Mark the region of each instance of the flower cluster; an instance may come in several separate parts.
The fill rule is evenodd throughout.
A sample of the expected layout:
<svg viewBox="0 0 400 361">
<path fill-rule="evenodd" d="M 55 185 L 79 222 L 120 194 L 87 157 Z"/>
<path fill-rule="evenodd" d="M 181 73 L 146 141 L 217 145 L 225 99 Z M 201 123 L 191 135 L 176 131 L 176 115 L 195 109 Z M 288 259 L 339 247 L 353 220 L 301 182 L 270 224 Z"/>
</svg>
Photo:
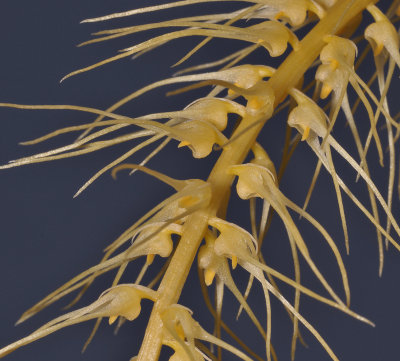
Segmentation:
<svg viewBox="0 0 400 361">
<path fill-rule="evenodd" d="M 339 360 L 323 337 L 302 314 L 300 303 L 302 294 L 326 304 L 368 324 L 372 322 L 350 309 L 350 286 L 340 248 L 324 226 L 306 210 L 319 174 L 324 169 L 332 178 L 347 251 L 350 247 L 347 216 L 343 200 L 344 192 L 376 228 L 380 252 L 380 274 L 383 266 L 383 237 L 399 250 L 400 227 L 392 213 L 394 181 L 395 142 L 400 135 L 400 127 L 388 104 L 387 93 L 395 67 L 400 67 L 399 36 L 392 22 L 399 8 L 396 0 L 386 13 L 366 0 L 272 0 L 248 1 L 244 7 L 233 12 L 199 15 L 155 23 L 105 30 L 95 33 L 95 38 L 81 45 L 109 40 L 157 28 L 174 29 L 163 34 L 125 48 L 119 54 L 68 74 L 64 79 L 126 57 L 140 56 L 175 39 L 196 36 L 205 38 L 176 63 L 180 65 L 214 38 L 232 39 L 246 42 L 247 46 L 222 59 L 179 71 L 173 77 L 158 81 L 130 94 L 105 110 L 66 105 L 30 106 L 4 103 L 0 106 L 27 109 L 64 109 L 97 115 L 93 122 L 63 128 L 24 144 L 35 144 L 65 133 L 82 132 L 74 143 L 12 161 L 1 169 L 77 156 L 124 143 L 132 144 L 132 148 L 98 171 L 76 192 L 77 196 L 109 169 L 113 177 L 122 170 L 141 171 L 174 188 L 173 194 L 148 211 L 107 247 L 101 261 L 58 288 L 22 315 L 20 323 L 69 293 L 80 290 L 69 307 L 74 305 L 97 277 L 112 270 L 118 270 L 111 286 L 92 304 L 54 319 L 26 337 L 0 350 L 0 358 L 24 345 L 65 327 L 88 320 L 97 319 L 87 347 L 105 316 L 112 325 L 119 317 L 118 328 L 123 322 L 136 320 L 141 311 L 141 299 L 150 299 L 154 305 L 139 354 L 130 360 L 157 361 L 163 345 L 173 350 L 170 361 L 203 361 L 217 358 L 207 343 L 217 346 L 218 360 L 223 348 L 243 360 L 259 359 L 276 360 L 277 356 L 272 344 L 273 318 L 271 295 L 278 299 L 287 312 L 293 324 L 290 356 L 294 359 L 298 340 L 304 343 L 300 328 L 301 324 L 317 339 L 332 360 Z M 175 179 L 146 166 L 170 142 L 175 142 L 177 148 L 188 147 L 193 158 L 207 158 L 212 152 L 221 154 L 207 179 Z M 119 114 L 119 109 L 128 102 L 157 88 L 186 83 L 183 88 L 170 92 L 176 94 L 208 86 L 210 92 L 178 110 L 134 116 Z M 293 152 L 300 146 L 308 147 L 316 156 L 317 164 L 304 206 L 300 207 L 287 196 L 281 182 Z M 221 319 L 226 287 L 239 303 L 238 317 L 243 309 L 256 328 L 265 347 L 265 356 L 260 356 L 246 346 Z M 214 331 L 208 332 L 194 319 L 192 311 L 178 302 L 190 270 L 196 259 L 202 291 L 215 320 Z M 340 296 L 322 272 L 293 214 L 305 219 L 333 254 L 345 296 Z M 294 277 L 287 276 L 267 263 L 263 247 L 274 214 L 283 224 L 282 238 L 289 242 Z M 356 71 L 360 41 L 355 35 L 364 9 L 371 14 L 374 22 L 365 28 L 364 37 L 370 45 L 363 52 L 373 51 L 379 90 L 377 96 Z M 375 144 L 382 165 L 384 154 L 378 121 L 382 116 L 385 120 L 390 162 L 388 190 L 385 198 L 374 182 L 368 167 L 367 154 L 371 143 Z M 268 121 L 281 111 L 287 111 L 286 134 L 280 163 L 268 155 L 269 143 L 258 134 Z M 364 182 L 368 190 L 371 210 L 356 197 L 339 172 L 333 151 L 337 153 Z M 235 185 L 240 200 L 250 202 L 251 232 L 227 218 L 230 197 Z M 200 3 L 210 4 L 217 0 L 179 0 L 170 3 L 128 11 L 86 21 L 101 21 Z M 351 130 L 358 156 L 351 155 L 339 142 L 334 127 L 342 112 Z M 265 300 L 266 322 L 262 322 L 248 300 L 255 283 L 261 288 Z M 257 50 L 263 50 L 269 59 L 274 57 L 279 66 L 245 63 L 243 59 Z M 325 296 L 302 285 L 302 267 L 307 266 L 322 288 Z M 133 283 L 121 283 L 128 263 L 143 259 L 142 268 Z M 368 116 L 370 128 L 365 140 L 360 134 L 355 114 L 360 104 Z M 248 283 L 244 294 L 237 286 L 233 271 L 238 267 L 248 273 Z M 163 264 L 156 277 L 144 286 L 148 268 Z M 152 147 L 148 154 L 136 164 L 124 163 L 142 150 Z M 237 348 L 222 340 L 222 327 L 239 343 Z M 279 282 L 290 286 L 293 294 L 287 294 L 279 288 Z M 215 288 L 215 303 L 210 304 L 209 289 Z M 298 32 L 308 26 L 312 29 L 302 39 Z M 379 207 L 383 209 L 387 225 L 381 225 Z M 352 105 L 348 91 L 354 92 L 359 99 Z M 261 203 L 261 217 L 255 217 Z"/>
</svg>

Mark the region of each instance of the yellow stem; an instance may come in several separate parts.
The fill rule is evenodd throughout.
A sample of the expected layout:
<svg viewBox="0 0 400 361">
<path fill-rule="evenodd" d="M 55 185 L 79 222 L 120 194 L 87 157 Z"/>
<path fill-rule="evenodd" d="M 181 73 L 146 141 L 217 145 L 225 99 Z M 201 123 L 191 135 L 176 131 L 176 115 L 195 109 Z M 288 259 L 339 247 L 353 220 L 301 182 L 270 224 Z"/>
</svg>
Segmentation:
<svg viewBox="0 0 400 361">
<path fill-rule="evenodd" d="M 189 217 L 185 223 L 181 239 L 158 290 L 160 296 L 154 305 L 138 357 L 138 361 L 157 361 L 160 353 L 162 340 L 162 323 L 160 315 L 170 305 L 178 302 L 184 284 L 208 225 L 208 218 L 215 216 L 231 187 L 233 176 L 226 173 L 229 166 L 242 163 L 255 141 L 258 135 L 268 118 L 262 119 L 262 115 L 256 119 L 252 117 L 244 118 L 232 136 L 233 137 L 242 132 L 257 120 L 256 126 L 250 128 L 234 141 L 224 148 L 222 153 L 210 174 L 208 181 L 212 188 L 212 200 L 208 209 L 198 211 Z M 269 83 L 275 94 L 275 106 L 282 102 L 290 89 L 296 86 L 301 78 L 318 56 L 325 43 L 323 39 L 326 35 L 337 34 L 340 30 L 344 26 L 369 5 L 378 0 L 339 0 L 329 11 L 325 17 L 315 26 L 301 42 L 298 50 L 291 53 L 285 60 L 270 79 Z"/>
</svg>

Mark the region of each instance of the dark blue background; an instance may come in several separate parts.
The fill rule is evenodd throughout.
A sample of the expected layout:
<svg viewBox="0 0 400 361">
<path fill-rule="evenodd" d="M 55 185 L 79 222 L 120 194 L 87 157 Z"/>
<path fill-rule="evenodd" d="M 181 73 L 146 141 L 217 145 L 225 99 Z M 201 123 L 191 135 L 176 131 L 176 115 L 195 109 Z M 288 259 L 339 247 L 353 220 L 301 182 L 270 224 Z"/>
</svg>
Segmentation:
<svg viewBox="0 0 400 361">
<path fill-rule="evenodd" d="M 0 171 L 0 214 L 1 240 L 0 265 L 0 347 L 22 337 L 57 315 L 70 298 L 59 302 L 27 322 L 15 328 L 13 324 L 24 311 L 57 287 L 99 260 L 102 249 L 145 212 L 171 193 L 170 189 L 150 177 L 140 174 L 130 177 L 122 173 L 115 183 L 107 173 L 76 199 L 71 199 L 77 189 L 100 168 L 130 148 L 127 144 L 78 158 Z M 155 50 L 134 61 L 127 59 L 58 83 L 65 74 L 114 54 L 118 50 L 147 37 L 142 35 L 77 49 L 75 45 L 89 38 L 90 33 L 100 29 L 154 21 L 154 14 L 107 23 L 79 25 L 82 19 L 155 3 L 151 1 L 94 1 L 84 0 L 56 1 L 42 0 L 32 1 L 3 0 L 0 13 L 1 39 L 0 102 L 13 102 L 25 104 L 76 104 L 104 109 L 119 99 L 144 85 L 168 76 L 173 72 L 168 68 L 199 40 L 186 39 Z M 332 182 L 324 172 L 309 209 L 328 230 L 337 242 L 349 272 L 353 309 L 377 323 L 375 329 L 305 297 L 301 300 L 301 312 L 320 332 L 341 360 L 398 360 L 398 276 L 400 269 L 400 255 L 392 248 L 386 253 L 383 278 L 379 279 L 376 235 L 374 229 L 345 196 L 345 205 L 350 232 L 350 256 L 346 256 Z M 138 320 L 122 328 L 118 336 L 113 337 L 113 328 L 103 325 L 86 353 L 81 356 L 80 349 L 92 328 L 88 323 L 65 329 L 6 357 L 11 361 L 34 360 L 128 360 L 137 353 L 147 319 L 145 312 Z M 0 109 L 0 163 L 73 141 L 75 135 L 65 136 L 31 148 L 18 146 L 18 142 L 34 138 L 61 127 L 90 121 L 94 118 L 86 114 L 67 111 L 24 111 Z M 175 142 L 150 163 L 151 167 L 178 178 L 206 178 L 218 153 L 204 160 L 193 160 L 188 149 L 177 150 Z M 314 156 L 302 143 L 283 181 L 282 190 L 298 204 L 302 204 L 315 166 Z M 336 263 L 317 233 L 303 221 L 298 221 L 315 261 L 338 293 L 343 295 Z M 164 90 L 154 92 L 122 108 L 121 113 L 135 116 L 152 112 L 180 109 L 195 98 L 195 94 L 169 98 L 164 98 Z M 292 276 L 288 240 L 281 223 L 275 217 L 273 226 L 264 246 L 264 252 L 269 264 Z M 277 301 L 273 301 L 273 341 L 281 360 L 290 360 L 291 325 L 285 312 Z M 182 304 L 191 308 L 207 330 L 213 330 L 201 298 L 196 274 L 194 270 L 183 294 Z M 278 161 L 282 150 L 284 130 L 284 117 L 270 120 L 260 139 L 274 160 Z M 308 349 L 298 345 L 297 361 L 329 360 L 328 356 L 306 330 L 302 328 Z M 196 55 L 189 65 L 214 60 L 231 51 L 232 42 L 215 42 Z M 244 314 L 235 328 L 259 354 L 263 353 L 263 344 Z M 228 218 L 246 226 L 248 222 L 248 203 L 233 199 Z M 353 183 L 354 175 L 344 163 L 338 159 L 337 168 L 367 206 L 368 200 L 365 186 Z M 85 305 L 97 298 L 101 291 L 109 287 L 113 275 L 106 275 L 96 282 L 79 305 Z M 371 147 L 372 172 L 384 195 L 388 169 L 376 166 L 376 150 Z M 335 136 L 354 154 L 355 148 L 347 128 L 342 120 L 336 127 Z M 250 302 L 262 320 L 266 317 L 262 293 L 257 289 Z M 323 293 L 322 289 L 307 269 L 303 267 L 303 284 Z M 237 305 L 227 291 L 225 319 L 234 319 Z M 130 267 L 124 281 L 129 282 L 135 278 L 138 267 Z M 201 7 L 177 10 L 177 16 L 193 14 Z M 239 270 L 235 272 L 240 288 L 244 289 L 245 275 Z M 269 61 L 261 51 L 252 61 L 262 63 Z M 366 131 L 367 119 L 364 114 L 360 120 Z M 142 152 L 133 160 L 139 162 L 146 153 Z M 227 3 L 214 8 L 227 11 Z M 394 214 L 398 215 L 397 193 Z M 292 300 L 292 292 L 284 287 L 288 296 Z M 143 303 L 144 310 L 149 311 L 149 303 Z M 367 65 L 362 71 L 371 73 Z"/>
</svg>

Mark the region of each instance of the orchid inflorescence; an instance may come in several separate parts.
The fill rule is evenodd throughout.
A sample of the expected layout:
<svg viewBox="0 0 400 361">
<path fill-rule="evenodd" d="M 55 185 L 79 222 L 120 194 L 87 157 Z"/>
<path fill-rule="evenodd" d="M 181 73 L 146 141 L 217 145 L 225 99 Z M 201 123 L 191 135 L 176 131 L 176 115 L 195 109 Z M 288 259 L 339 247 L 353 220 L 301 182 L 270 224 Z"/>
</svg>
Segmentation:
<svg viewBox="0 0 400 361">
<path fill-rule="evenodd" d="M 323 337 L 301 313 L 300 302 L 302 294 L 326 304 L 370 325 L 371 321 L 350 309 L 350 290 L 348 276 L 339 248 L 323 225 L 306 210 L 319 174 L 323 168 L 331 175 L 348 254 L 350 247 L 347 219 L 343 199 L 345 193 L 375 227 L 379 246 L 379 274 L 383 267 L 383 239 L 399 250 L 400 227 L 392 213 L 395 172 L 395 144 L 400 134 L 400 126 L 390 109 L 386 95 L 396 66 L 400 68 L 399 35 L 393 23 L 399 14 L 400 2 L 395 0 L 385 13 L 372 0 L 247 0 L 245 7 L 231 12 L 200 15 L 154 23 L 100 31 L 94 34 L 95 38 L 81 45 L 109 40 L 156 28 L 168 29 L 164 34 L 125 48 L 119 54 L 69 74 L 64 79 L 123 58 L 141 55 L 175 39 L 196 36 L 205 38 L 176 64 L 182 64 L 214 38 L 233 39 L 249 44 L 220 60 L 181 70 L 173 77 L 156 82 L 134 92 L 105 110 L 69 105 L 24 105 L 0 103 L 2 107 L 25 109 L 71 110 L 97 115 L 93 122 L 66 127 L 25 143 L 32 145 L 65 133 L 82 132 L 74 143 L 12 161 L 0 169 L 78 156 L 127 142 L 132 143 L 132 148 L 93 175 L 77 192 L 77 196 L 109 169 L 114 178 L 125 170 L 143 172 L 171 186 L 175 192 L 141 217 L 108 246 L 101 261 L 60 287 L 24 313 L 19 322 L 24 321 L 71 292 L 80 290 L 70 306 L 74 305 L 97 277 L 116 268 L 117 273 L 111 286 L 90 305 L 65 314 L 49 322 L 28 336 L 0 350 L 0 357 L 64 327 L 93 319 L 97 320 L 85 348 L 96 333 L 102 318 L 108 318 L 109 323 L 132 321 L 140 314 L 142 298 L 151 300 L 154 304 L 140 351 L 132 360 L 156 361 L 163 346 L 173 349 L 171 361 L 221 359 L 221 348 L 244 360 L 261 359 L 276 360 L 278 356 L 271 341 L 274 321 L 270 296 L 276 297 L 289 314 L 293 324 L 291 356 L 294 360 L 297 342 L 302 341 L 301 324 L 315 337 L 333 360 L 339 360 Z M 194 158 L 205 158 L 213 152 L 222 152 L 208 178 L 178 180 L 151 169 L 146 165 L 172 141 L 180 148 L 188 146 Z M 186 83 L 177 93 L 210 86 L 209 94 L 193 101 L 181 110 L 135 116 L 122 115 L 117 112 L 123 105 L 156 88 Z M 280 185 L 286 167 L 295 149 L 303 145 L 308 147 L 317 157 L 317 165 L 303 208 L 290 199 Z M 215 304 L 210 307 L 215 320 L 214 330 L 207 332 L 196 320 L 196 315 L 178 300 L 196 258 L 200 284 L 207 300 L 210 287 L 215 288 Z M 310 223 L 332 252 L 337 264 L 345 297 L 341 298 L 321 272 L 299 228 L 294 213 Z M 238 315 L 244 310 L 265 342 L 265 355 L 259 356 L 242 342 L 221 319 L 226 287 L 239 303 Z M 289 242 L 294 273 L 292 278 L 269 266 L 262 248 L 273 215 L 279 217 L 285 229 L 284 236 Z M 385 120 L 390 161 L 388 191 L 383 196 L 372 180 L 366 157 L 373 143 L 383 165 L 384 151 L 379 132 L 381 117 Z M 268 145 L 258 135 L 267 121 L 286 109 L 288 114 L 285 126 L 287 135 L 280 165 L 268 155 Z M 360 41 L 357 31 L 363 11 L 371 13 L 372 21 L 363 32 L 368 44 L 364 52 L 372 50 L 376 71 L 370 81 L 364 81 L 357 72 Z M 344 159 L 367 186 L 371 209 L 357 198 L 337 170 L 332 150 Z M 235 181 L 238 198 L 251 203 L 251 232 L 226 218 L 230 194 Z M 181 0 L 87 20 L 85 22 L 98 22 L 200 3 L 211 5 L 215 0 Z M 351 155 L 333 134 L 334 126 L 342 111 L 351 131 L 357 150 L 357 156 Z M 262 288 L 267 319 L 262 321 L 247 300 L 256 281 Z M 243 64 L 243 60 L 258 49 L 265 49 L 269 57 L 281 60 L 280 66 Z M 301 258 L 322 286 L 324 296 L 301 284 Z M 146 259 L 134 283 L 120 283 L 128 264 L 140 258 Z M 355 114 L 360 105 L 365 109 L 370 127 L 368 135 L 364 141 L 359 132 Z M 154 280 L 144 287 L 143 280 L 156 255 L 166 261 Z M 248 285 L 243 294 L 238 287 L 232 271 L 238 267 L 248 273 Z M 143 149 L 154 147 L 138 164 L 123 163 Z M 239 342 L 233 347 L 220 337 L 222 327 Z M 293 287 L 294 297 L 283 295 L 276 281 Z M 370 85 L 377 78 L 380 94 L 374 94 Z M 385 213 L 386 224 L 382 226 L 379 208 Z M 350 90 L 358 96 L 357 101 L 351 104 Z M 302 39 L 302 30 L 315 23 Z M 256 214 L 261 203 L 261 214 L 258 220 Z M 207 71 L 220 66 L 219 70 Z"/>
</svg>

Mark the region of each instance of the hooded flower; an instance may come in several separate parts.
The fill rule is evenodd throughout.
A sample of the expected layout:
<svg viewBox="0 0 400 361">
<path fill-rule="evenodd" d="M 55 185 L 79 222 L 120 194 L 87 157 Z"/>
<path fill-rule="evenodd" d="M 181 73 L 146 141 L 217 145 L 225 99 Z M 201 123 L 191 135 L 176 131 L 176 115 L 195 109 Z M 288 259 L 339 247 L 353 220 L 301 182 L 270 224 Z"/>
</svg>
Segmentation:
<svg viewBox="0 0 400 361">
<path fill-rule="evenodd" d="M 109 323 L 112 323 L 120 316 L 132 321 L 137 318 L 141 310 L 140 302 L 144 298 L 154 301 L 157 299 L 157 293 L 150 289 L 139 285 L 131 284 L 121 284 L 107 290 L 101 294 L 98 300 L 87 306 L 75 311 L 70 312 L 51 321 L 41 327 L 30 335 L 18 341 L 7 346 L 0 350 L 0 358 L 20 347 L 37 340 L 65 327 L 82 322 L 101 317 L 109 317 Z"/>
</svg>

